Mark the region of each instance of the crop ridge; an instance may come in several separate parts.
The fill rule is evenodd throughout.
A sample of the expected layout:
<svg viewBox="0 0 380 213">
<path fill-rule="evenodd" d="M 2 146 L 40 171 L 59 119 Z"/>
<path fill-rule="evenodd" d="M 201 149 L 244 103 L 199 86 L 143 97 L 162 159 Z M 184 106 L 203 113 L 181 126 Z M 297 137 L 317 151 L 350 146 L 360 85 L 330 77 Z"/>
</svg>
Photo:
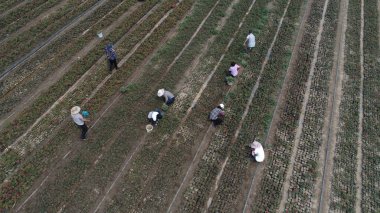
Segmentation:
<svg viewBox="0 0 380 213">
<path fill-rule="evenodd" d="M 12 64 L 7 67 L 0 75 L 0 81 L 2 80 L 11 72 L 16 68 L 21 65 L 25 63 L 29 60 L 38 52 L 43 49 L 49 44 L 62 35 L 66 31 L 70 29 L 80 22 L 80 21 L 84 19 L 99 7 L 103 5 L 108 0 L 101 0 L 91 7 L 85 12 L 76 17 L 76 18 L 56 32 L 43 42 L 42 42 L 28 53 L 17 60 Z"/>
<path fill-rule="evenodd" d="M 17 1 L 14 1 L 18 4 L 9 9 L 5 11 L 0 12 L 0 18 L 2 18 L 18 8 L 21 7 L 27 3 L 27 1 L 24 1 L 17 3 Z"/>
<path fill-rule="evenodd" d="M 71 57 L 68 62 L 59 67 L 55 72 L 49 75 L 43 83 L 38 85 L 34 92 L 26 99 L 20 101 L 14 109 L 10 112 L 8 117 L 0 121 L 0 131 L 4 126 L 5 124 L 10 122 L 14 120 L 22 111 L 32 104 L 33 100 L 39 96 L 41 92 L 45 90 L 46 88 L 51 86 L 55 83 L 66 73 L 72 68 L 74 63 L 84 55 L 86 55 L 101 42 L 98 38 L 94 38 L 81 50 Z M 136 10 L 137 6 L 136 4 L 130 8 L 123 14 L 114 22 L 105 29 L 103 31 L 104 36 L 106 36 L 112 32 L 112 31 L 118 27 L 118 23 Z M 141 19 L 125 34 L 129 34 L 129 32 L 134 30 L 136 26 L 137 26 L 142 22 L 139 22 L 145 20 L 148 14 Z M 19 84 L 26 80 L 25 79 L 15 85 L 15 89 L 18 84 Z M 94 64 L 99 64 L 102 57 Z M 4 98 L 7 94 L 11 94 L 9 90 L 3 97 Z M 120 40 L 125 39 L 125 36 L 120 39 Z M 116 9 L 117 7 L 113 8 Z"/>
<path fill-rule="evenodd" d="M 56 5 L 50 8 L 39 15 L 35 18 L 31 20 L 29 20 L 26 24 L 15 31 L 14 31 L 9 34 L 6 35 L 8 36 L 1 39 L 0 40 L 0 45 L 4 43 L 9 39 L 12 37 L 16 36 L 26 31 L 36 25 L 47 16 L 51 14 L 52 13 L 54 13 L 66 4 L 69 0 L 63 0 Z M 1 34 L 1 30 L 0 32 Z"/>
<path fill-rule="evenodd" d="M 98 63 L 103 62 L 106 56 L 102 56 L 99 60 L 70 87 L 56 102 L 54 102 L 52 106 L 50 106 L 48 110 L 39 117 L 25 133 L 18 138 L 10 145 L 0 154 L 0 157 L 9 150 L 12 149 L 18 149 L 17 145 L 25 136 L 31 132 L 33 128 L 37 126 L 41 121 L 43 119 L 49 114 L 50 114 L 53 109 L 62 102 L 63 102 L 66 97 L 75 90 L 76 90 L 78 86 L 82 84 L 89 75 L 92 74 L 91 70 L 94 70 Z M 118 63 L 121 67 L 126 61 L 126 59 L 130 57 L 140 46 L 152 33 L 159 25 L 155 25 L 155 27 L 145 36 L 143 40 L 136 44 L 132 50 Z M 113 74 L 108 75 L 96 88 L 87 99 L 85 99 L 82 103 L 82 105 L 87 103 L 112 76 L 115 73 L 111 73 Z M 119 41 L 121 41 L 125 39 L 129 34 L 125 34 Z M 151 14 L 147 13 L 145 17 L 145 18 Z M 23 150 L 19 150 L 22 154 L 24 152 Z M 114 45 L 117 46 L 119 42 L 118 42 Z M 157 6 L 157 5 L 153 8 L 154 10 Z M 166 16 L 162 18 L 167 18 L 167 16 Z M 160 25 L 162 22 L 161 20 Z"/>
<path fill-rule="evenodd" d="M 283 190 L 282 191 L 282 198 L 279 205 L 278 212 L 284 210 L 287 199 L 287 195 L 289 188 L 289 184 L 285 184 L 290 181 L 290 178 L 292 174 L 294 163 L 291 163 L 295 161 L 297 148 L 300 141 L 300 137 L 302 133 L 303 125 L 304 117 L 305 119 L 306 107 L 308 102 L 311 86 L 312 79 L 314 73 L 315 65 L 317 61 L 319 49 L 319 45 L 321 40 L 323 30 L 324 18 L 326 13 L 329 0 L 325 0 L 325 2 L 322 17 L 320 21 L 319 28 L 314 51 L 312 63 L 310 69 L 310 71 L 306 85 L 306 88 L 303 101 L 302 103 L 302 107 L 297 129 L 291 157 L 289 166 L 286 173 L 286 176 Z"/>
<path fill-rule="evenodd" d="M 345 43 L 345 37 L 347 26 L 347 18 L 348 0 L 343 0 L 345 1 L 341 1 L 337 35 L 337 43 L 336 47 L 337 55 L 334 59 L 335 75 L 333 82 L 331 82 L 329 87 L 333 87 L 333 94 L 330 93 L 329 98 L 331 104 L 329 104 L 331 108 L 326 110 L 329 115 L 328 121 L 327 128 L 328 132 L 326 141 L 322 141 L 322 148 L 324 143 L 326 143 L 325 148 L 322 178 L 321 186 L 318 209 L 318 212 L 324 212 L 328 211 L 329 207 L 329 201 L 333 164 L 334 166 L 334 158 L 336 142 L 336 137 L 339 119 L 339 107 L 341 102 L 343 77 L 344 73 Z M 323 154 L 322 150 L 320 154 Z"/>
</svg>

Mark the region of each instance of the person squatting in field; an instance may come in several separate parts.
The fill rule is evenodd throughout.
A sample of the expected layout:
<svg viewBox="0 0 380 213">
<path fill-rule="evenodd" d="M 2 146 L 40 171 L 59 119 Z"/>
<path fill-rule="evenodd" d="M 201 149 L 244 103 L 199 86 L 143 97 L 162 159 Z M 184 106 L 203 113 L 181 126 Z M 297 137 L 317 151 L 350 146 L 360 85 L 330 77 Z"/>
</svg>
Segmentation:
<svg viewBox="0 0 380 213">
<path fill-rule="evenodd" d="M 231 65 L 229 69 L 229 76 L 236 77 L 239 73 L 240 72 L 241 74 L 242 69 L 243 68 L 234 62 L 231 62 Z"/>
<path fill-rule="evenodd" d="M 81 130 L 81 139 L 84 140 L 86 139 L 86 135 L 87 135 L 88 128 L 85 122 L 86 122 L 90 121 L 86 119 L 79 113 L 81 109 L 79 106 L 73 106 L 71 110 L 71 116 L 74 122 Z"/>
<path fill-rule="evenodd" d="M 148 121 L 154 126 L 158 124 L 159 119 L 162 119 L 163 115 L 161 110 L 157 108 L 157 109 L 154 110 L 149 112 L 148 115 Z"/>
<path fill-rule="evenodd" d="M 117 62 L 117 58 L 116 51 L 114 49 L 112 44 L 110 43 L 108 44 L 107 44 L 105 49 L 106 55 L 108 59 L 109 63 L 109 71 L 111 74 L 114 66 L 116 70 L 118 69 Z"/>
<path fill-rule="evenodd" d="M 250 29 L 248 36 L 247 35 L 246 39 L 244 43 L 244 46 L 246 50 L 247 53 L 251 52 L 252 50 L 255 46 L 255 37 Z"/>
<path fill-rule="evenodd" d="M 225 112 L 223 111 L 224 107 L 224 104 L 221 104 L 219 105 L 210 112 L 209 118 L 213 123 L 214 127 L 215 126 L 219 125 L 223 123 L 224 117 Z"/>
<path fill-rule="evenodd" d="M 262 146 L 261 143 L 260 143 L 255 140 L 255 141 L 250 144 L 251 149 L 251 153 L 253 157 L 254 157 L 257 162 L 263 162 L 263 161 L 265 157 L 264 151 Z"/>
<path fill-rule="evenodd" d="M 165 103 L 165 104 L 169 105 L 173 104 L 175 100 L 175 96 L 170 92 L 166 90 L 162 89 L 159 89 L 157 93 L 157 96 L 163 98 Z"/>
</svg>

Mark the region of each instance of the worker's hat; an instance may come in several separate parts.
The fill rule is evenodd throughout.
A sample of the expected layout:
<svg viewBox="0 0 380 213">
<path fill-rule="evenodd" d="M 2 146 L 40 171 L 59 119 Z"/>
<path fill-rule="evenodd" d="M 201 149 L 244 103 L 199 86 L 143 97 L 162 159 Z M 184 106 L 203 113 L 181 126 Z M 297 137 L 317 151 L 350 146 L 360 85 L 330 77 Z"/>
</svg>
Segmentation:
<svg viewBox="0 0 380 213">
<path fill-rule="evenodd" d="M 219 104 L 220 108 L 223 109 L 224 109 L 224 104 Z"/>
<path fill-rule="evenodd" d="M 159 97 L 162 97 L 164 95 L 164 91 L 166 90 L 163 89 L 159 89 L 157 93 L 158 98 Z"/>
<path fill-rule="evenodd" d="M 71 108 L 71 115 L 74 115 L 79 113 L 81 109 L 79 106 L 75 106 Z"/>
</svg>

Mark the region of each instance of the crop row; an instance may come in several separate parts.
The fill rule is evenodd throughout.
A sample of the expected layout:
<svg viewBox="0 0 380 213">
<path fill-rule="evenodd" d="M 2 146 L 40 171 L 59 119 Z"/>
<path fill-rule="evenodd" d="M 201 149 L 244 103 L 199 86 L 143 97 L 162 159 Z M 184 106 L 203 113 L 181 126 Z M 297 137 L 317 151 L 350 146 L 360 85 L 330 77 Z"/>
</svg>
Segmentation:
<svg viewBox="0 0 380 213">
<path fill-rule="evenodd" d="M 295 132 L 299 118 L 302 103 L 305 90 L 305 83 L 308 77 L 313 53 L 315 46 L 316 37 L 318 30 L 316 27 L 322 17 L 323 5 L 324 1 L 313 1 L 310 10 L 311 11 L 306 23 L 303 36 L 298 51 L 293 53 L 295 58 L 294 67 L 290 68 L 297 71 L 291 74 L 291 76 L 289 80 L 290 84 L 286 86 L 286 91 L 284 97 L 284 104 L 279 109 L 279 123 L 277 124 L 274 139 L 271 143 L 271 150 L 268 154 L 266 167 L 263 171 L 261 185 L 257 190 L 257 194 L 261 194 L 255 199 L 253 207 L 254 211 L 275 211 L 278 207 L 281 196 L 277 196 L 282 190 L 295 138 Z"/>
<path fill-rule="evenodd" d="M 84 73 L 92 66 L 91 62 L 94 63 L 103 55 L 103 52 L 100 48 L 83 58 L 84 61 L 80 61 L 70 70 L 72 71 L 68 73 L 59 81 L 60 85 L 54 85 L 51 90 L 46 92 L 51 99 L 47 100 L 43 94 L 39 100 L 41 104 L 35 108 L 35 112 L 43 107 L 48 107 L 48 101 L 52 102 L 60 97 L 60 95 L 66 91 L 68 87 Z M 47 129 L 50 133 L 52 129 L 56 128 L 65 119 L 67 115 L 59 109 L 50 115 L 53 116 L 41 121 L 48 122 L 48 123 L 40 129 L 33 130 L 35 138 L 33 138 L 33 134 L 29 135 L 27 139 L 20 140 L 20 144 L 15 144 L 19 146 L 23 146 L 23 142 L 26 146 L 30 146 L 32 141 L 41 140 L 47 140 L 40 136 L 44 134 L 48 136 Z M 124 25 L 112 34 L 111 37 L 117 39 L 124 34 L 148 11 L 158 2 L 156 1 L 151 1 L 149 5 L 148 3 L 135 12 L 133 17 L 120 23 Z M 1 159 L 1 168 L 4 170 L 1 174 L 1 181 L 6 177 L 7 173 L 12 172 L 14 167 L 18 166 L 24 158 L 12 149 L 8 153 L 6 150 Z M 149 22 L 147 26 L 137 29 L 132 33 L 140 33 L 149 30 L 150 28 L 149 24 L 154 24 Z M 103 70 L 102 74 L 96 75 L 104 78 L 107 72 Z M 137 42 L 133 40 L 129 40 L 129 45 L 133 45 Z M 34 147 L 24 147 L 29 153 Z M 93 82 L 91 88 L 95 88 L 98 82 Z M 90 87 L 90 82 L 86 82 L 87 87 Z M 106 67 L 100 65 L 100 69 L 104 69 Z M 57 125 L 51 126 L 50 127 L 51 122 Z M 54 92 L 56 92 L 57 96 L 53 96 Z M 56 116 L 58 112 L 59 117 Z M 65 106 L 68 108 L 71 106 Z M 37 142 L 41 143 L 42 141 Z"/>
<path fill-rule="evenodd" d="M 340 129 L 337 135 L 337 142 L 335 150 L 334 164 L 332 184 L 332 193 L 330 197 L 330 210 L 343 212 L 347 212 L 355 208 L 356 192 L 356 163 L 347 163 L 357 158 L 357 149 L 359 112 L 360 84 L 361 79 L 360 68 L 360 34 L 361 24 L 360 20 L 361 10 L 361 6 L 360 1 L 350 2 L 348 9 L 348 25 L 352 27 L 347 28 L 346 35 L 346 39 L 345 62 L 344 67 L 346 78 L 343 84 L 343 91 L 339 113 L 340 121 L 339 125 Z"/>
<path fill-rule="evenodd" d="M 194 147 L 195 141 L 199 141 L 205 132 L 205 123 L 208 111 L 215 103 L 215 89 L 211 91 L 214 95 L 210 95 L 210 90 L 206 91 L 202 95 L 200 102 L 183 125 L 181 121 L 186 115 L 186 109 L 190 104 L 194 97 L 197 91 L 201 86 L 211 69 L 216 64 L 216 60 L 225 51 L 223 47 L 228 43 L 229 35 L 233 34 L 235 28 L 228 28 L 224 26 L 233 26 L 237 27 L 240 16 L 244 14 L 241 10 L 246 10 L 247 1 L 234 6 L 234 10 L 223 26 L 222 31 L 218 32 L 216 38 L 210 40 L 219 41 L 211 43 L 206 54 L 201 53 L 202 57 L 198 65 L 195 69 L 191 69 L 190 74 L 185 83 L 185 87 L 175 92 L 178 94 L 176 102 L 173 107 L 170 108 L 169 113 L 159 125 L 157 131 L 145 138 L 144 146 L 142 150 L 133 161 L 133 164 L 119 185 L 123 187 L 114 197 L 115 203 L 110 203 L 107 209 L 111 208 L 115 210 L 125 211 L 127 209 L 145 209 L 142 211 L 149 211 L 161 209 L 166 207 L 170 201 L 170 196 L 174 194 L 169 192 L 173 188 L 165 186 L 170 186 L 173 182 L 178 180 L 178 176 L 184 163 Z M 196 60 L 199 51 L 205 43 L 212 35 L 215 30 L 217 20 L 224 14 L 225 8 L 231 3 L 228 1 L 221 1 L 215 11 L 211 15 L 206 28 L 202 29 L 189 48 L 172 68 L 166 80 L 161 85 L 166 88 L 177 88 L 182 80 L 180 80 L 181 73 L 186 73 L 189 62 Z M 211 88 L 215 88 L 217 82 L 219 86 L 222 81 L 219 75 L 218 78 L 214 84 L 210 81 Z M 147 106 L 146 111 L 154 107 L 154 103 Z M 147 202 L 152 203 L 152 205 L 147 206 L 143 204 Z M 154 90 L 149 93 L 154 97 Z M 217 75 L 225 74 L 221 72 Z M 148 81 L 143 84 L 148 84 Z"/>
<path fill-rule="evenodd" d="M 88 15 L 84 20 L 66 32 L 66 34 L 61 36 L 45 48 L 37 52 L 30 60 L 16 68 L 4 79 L 1 85 L 1 95 L 2 93 L 1 103 L 4 107 L 0 110 L 0 115 L 4 116 L 11 111 L 13 106 L 17 105 L 24 98 L 28 96 L 35 91 L 35 87 L 45 80 L 47 76 L 64 65 L 66 67 L 72 63 L 67 64 L 67 60 L 74 57 L 73 55 L 83 49 L 88 41 L 94 38 L 94 31 L 102 28 L 108 25 L 118 17 L 119 13 L 128 8 L 132 3 L 132 1 L 125 1 L 117 5 L 118 1 L 113 1 L 113 4 L 106 4 L 102 6 L 98 4 L 92 7 L 93 13 Z M 107 14 L 111 10 L 116 10 L 115 14 Z M 88 30 L 87 34 L 82 33 L 86 30 Z M 76 58 L 71 60 L 78 60 Z"/>
<path fill-rule="evenodd" d="M 75 17 L 80 15 L 84 11 L 92 9 L 92 5 L 98 1 L 95 0 L 90 0 L 83 4 L 77 5 L 77 2 L 71 1 L 67 6 L 62 8 L 59 12 L 52 15 L 44 19 L 38 24 L 32 27 L 24 32 L 12 36 L 1 44 L 0 56 L 2 54 L 2 60 L 0 63 L 0 70 L 3 72 L 14 63 L 21 58 L 38 47 L 38 45 L 46 40 L 57 31 L 67 24 Z M 101 2 L 96 3 L 101 5 Z"/>
<path fill-rule="evenodd" d="M 380 160 L 379 127 L 380 115 L 379 111 L 380 107 L 379 91 L 380 79 L 378 68 L 380 67 L 379 56 L 380 58 L 379 33 L 378 19 L 379 14 L 377 11 L 377 1 L 369 0 L 364 2 L 364 67 L 363 110 L 364 114 L 363 121 L 363 143 L 362 150 L 363 154 L 362 177 L 362 182 L 363 186 L 362 191 L 362 212 L 379 212 L 380 208 L 380 187 L 379 183 L 380 169 Z"/>
<path fill-rule="evenodd" d="M 212 181 L 215 176 L 221 160 L 229 153 L 229 160 L 224 169 L 223 175 L 220 180 L 219 186 L 213 199 L 210 208 L 211 211 L 217 211 L 221 209 L 228 211 L 236 211 L 237 205 L 244 195 L 240 196 L 244 190 L 241 189 L 243 178 L 246 174 L 249 161 L 249 156 L 247 153 L 246 145 L 253 139 L 254 135 L 258 135 L 263 136 L 265 129 L 267 129 L 271 111 L 275 102 L 272 98 L 273 93 L 277 90 L 285 71 L 289 58 L 289 47 L 294 30 L 294 25 L 297 20 L 299 12 L 300 2 L 291 2 L 285 17 L 285 21 L 281 27 L 270 57 L 276 59 L 276 61 L 270 59 L 264 70 L 261 83 L 253 100 L 254 105 L 249 110 L 236 143 L 219 145 L 223 141 L 234 141 L 235 130 L 238 128 L 242 112 L 247 104 L 243 101 L 248 99 L 253 87 L 253 80 L 249 78 L 243 82 L 239 81 L 237 90 L 238 94 L 232 93 L 228 95 L 226 105 L 239 102 L 238 106 L 233 106 L 229 114 L 234 115 L 227 121 L 223 131 L 224 135 L 221 140 L 218 132 L 210 145 L 211 149 L 207 151 L 197 175 L 185 196 L 187 198 L 192 190 L 202 188 L 211 188 Z M 266 55 L 269 47 L 272 40 L 272 36 L 261 36 L 268 39 L 258 40 L 265 44 L 256 47 L 255 51 L 259 52 L 262 57 Z M 263 59 L 257 55 L 254 55 L 252 60 L 248 62 L 252 66 L 254 71 L 259 72 Z M 273 13 L 279 16 L 283 14 L 287 1 L 283 1 Z M 277 27 L 280 27 L 275 25 L 268 29 L 268 35 L 274 35 Z M 206 202 L 205 195 L 200 194 L 202 202 Z M 231 150 L 226 152 L 224 149 Z M 192 200 L 200 199 L 197 197 Z"/>
<path fill-rule="evenodd" d="M 324 125 L 324 117 L 320 115 L 326 115 L 327 104 L 329 93 L 329 88 L 330 74 L 333 70 L 334 47 L 335 43 L 339 5 L 338 1 L 333 0 L 329 2 L 324 24 L 322 36 L 320 44 L 318 58 L 315 66 L 315 70 L 310 90 L 310 94 L 306 108 L 306 112 L 299 144 L 296 154 L 292 175 L 290 179 L 289 193 L 285 208 L 288 212 L 296 210 L 307 211 L 311 211 L 311 201 L 313 194 L 315 187 L 315 181 L 318 174 L 317 170 L 318 168 L 319 152 L 323 140 L 322 129 Z"/>
<path fill-rule="evenodd" d="M 136 131 L 132 134 L 120 135 L 120 133 L 129 132 L 132 127 L 130 124 L 126 130 L 124 126 L 125 117 L 131 117 L 125 114 L 130 112 L 123 106 L 117 110 L 112 110 L 117 112 L 118 116 L 113 117 L 110 122 L 101 122 L 96 128 L 93 133 L 91 131 L 90 143 L 83 150 L 81 149 L 79 154 L 75 156 L 73 160 L 55 175 L 61 177 L 54 184 L 46 187 L 42 193 L 43 199 L 48 199 L 50 203 L 55 203 L 60 200 L 67 199 L 68 193 L 64 193 L 61 189 L 62 195 L 57 195 L 49 196 L 50 193 L 56 193 L 55 188 L 63 188 L 62 183 L 65 187 L 66 192 L 76 191 L 79 183 L 83 181 L 83 184 L 96 180 L 101 179 L 100 183 L 105 184 L 104 180 L 107 176 L 116 172 L 116 171 L 109 173 L 112 170 L 118 169 L 117 160 L 122 160 L 124 157 L 124 153 L 127 152 L 131 145 L 130 143 L 125 143 L 127 137 L 133 136 L 136 139 L 138 131 Z M 74 195 L 76 196 L 80 196 L 81 203 L 76 203 L 77 199 L 70 201 L 71 205 L 75 205 L 69 208 L 76 208 L 77 205 L 86 205 L 91 208 L 91 203 L 95 201 L 91 193 L 82 193 L 80 191 Z M 83 173 L 83 171 L 77 164 L 77 162 L 82 162 L 81 165 L 86 161 L 89 166 L 102 151 L 104 156 L 94 169 L 86 167 L 91 175 L 91 181 L 87 179 L 88 173 Z M 136 101 L 141 98 L 142 93 L 137 90 L 135 94 L 127 94 L 127 100 L 129 104 L 134 103 L 134 106 L 139 105 Z M 191 6 L 191 2 L 183 2 L 178 8 L 177 12 L 182 12 L 187 11 L 189 6 Z M 83 199 L 83 195 L 90 195 L 89 200 Z M 111 127 L 116 125 L 122 129 L 116 129 Z M 112 154 L 106 155 L 103 153 L 108 153 L 110 148 Z M 103 175 L 99 176 L 95 175 L 101 171 Z M 136 122 L 130 122 L 131 124 L 136 125 Z M 104 163 L 109 164 L 105 166 L 101 165 Z M 165 29 L 171 29 L 167 25 Z M 101 141 L 107 141 L 106 145 Z M 149 77 L 152 73 L 147 73 Z M 93 170 L 96 174 L 91 174 Z M 112 136 L 109 138 L 104 138 L 104 137 Z M 136 110 L 141 109 L 135 107 Z M 96 187 L 99 189 L 100 185 Z M 102 126 L 103 123 L 106 126 Z"/>
<path fill-rule="evenodd" d="M 14 10 L 9 13 L 3 17 L 2 16 L 2 21 L 0 24 L 0 33 L 1 37 L 6 35 L 8 31 L 7 32 L 8 27 L 9 27 L 13 25 L 18 26 L 22 26 L 22 25 L 36 17 L 43 12 L 48 9 L 59 3 L 59 1 L 57 0 L 46 1 L 42 0 L 32 0 L 34 1 L 30 1 Z"/>
<path fill-rule="evenodd" d="M 162 209 L 168 206 L 171 198 L 175 193 L 173 188 L 173 184 L 180 181 L 181 174 L 187 163 L 187 159 L 192 157 L 192 151 L 199 143 L 202 139 L 206 131 L 209 124 L 206 120 L 209 110 L 217 103 L 218 99 L 222 96 L 223 88 L 218 91 L 213 89 L 223 84 L 224 71 L 217 72 L 209 83 L 195 107 L 188 118 L 185 108 L 189 107 L 194 97 L 212 68 L 217 66 L 216 59 L 226 51 L 225 47 L 236 29 L 223 27 L 222 31 L 218 32 L 214 43 L 210 44 L 208 52 L 203 56 L 196 70 L 192 70 L 189 79 L 185 82 L 186 88 L 178 91 L 178 100 L 170 110 L 168 115 L 159 125 L 157 131 L 145 139 L 145 144 L 142 150 L 133 161 L 133 164 L 119 184 L 122 187 L 114 197 L 114 202 L 109 205 L 115 210 L 124 211 L 128 208 L 138 211 L 149 211 Z M 235 6 L 230 18 L 226 20 L 225 26 L 233 26 L 237 27 L 247 7 L 251 2 L 245 1 L 240 1 Z M 165 83 L 166 87 L 172 88 L 175 83 L 178 87 L 178 81 L 174 78 L 179 74 L 175 74 L 171 79 Z M 221 64 L 227 64 L 231 59 L 233 53 L 228 50 L 228 54 Z M 183 72 L 184 67 L 177 69 L 173 66 L 173 73 Z M 187 54 L 181 59 L 182 63 L 187 62 L 186 58 L 193 55 Z M 200 40 L 205 33 L 201 33 Z M 144 205 L 149 202 L 152 205 Z M 180 61 L 176 66 L 181 65 Z M 185 117 L 186 121 L 182 122 Z"/>
<path fill-rule="evenodd" d="M 102 94 L 98 94 L 93 98 L 98 101 L 99 105 L 94 106 L 94 112 L 107 101 L 104 97 L 108 97 L 118 89 L 124 80 L 129 77 L 128 71 L 131 70 L 144 60 L 142 58 L 150 54 L 159 43 L 160 41 L 173 26 L 185 13 L 189 7 L 189 2 L 180 3 L 180 7 L 177 7 L 174 12 L 163 24 L 158 27 L 152 36 L 156 40 L 150 40 L 150 43 L 145 43 L 137 49 L 136 53 L 131 56 L 129 63 L 119 69 L 102 89 L 106 90 L 106 96 L 102 96 Z M 55 136 L 54 142 L 46 145 L 36 152 L 34 156 L 24 165 L 10 181 L 10 183 L 30 183 L 36 180 L 36 176 L 40 176 L 44 169 L 48 167 L 49 162 L 44 161 L 41 159 L 53 159 L 52 157 L 56 155 L 55 151 L 60 150 L 61 143 L 68 139 L 66 129 L 64 129 Z M 162 12 L 166 11 L 173 5 L 173 1 L 166 1 L 157 11 L 157 13 L 152 14 L 152 19 L 143 24 L 143 30 L 152 29 L 156 19 L 162 17 Z M 2 189 L 11 193 L 13 199 L 17 199 L 17 191 L 21 191 L 23 195 L 30 186 L 20 187 L 16 189 L 11 186 L 9 188 L 3 187 Z M 136 36 L 140 38 L 143 32 L 137 31 L 135 33 L 141 33 L 130 37 L 132 39 Z M 39 174 L 32 177 L 27 175 L 29 174 Z M 63 146 L 68 146 L 67 141 Z M 70 106 L 63 106 L 64 109 Z M 82 96 L 75 101 L 79 101 Z M 104 71 L 105 72 L 105 67 L 102 67 Z M 72 138 L 69 140 L 76 140 Z M 123 47 L 123 44 L 119 45 Z"/>
<path fill-rule="evenodd" d="M 111 5 L 106 5 L 96 12 L 97 16 L 91 17 L 72 32 L 67 32 L 70 34 L 53 44 L 56 48 L 53 48 L 48 51 L 43 53 L 48 55 L 47 61 L 37 67 L 42 66 L 43 70 L 32 69 L 31 81 L 20 85 L 14 91 L 9 94 L 7 99 L 3 100 L 4 109 L 8 113 L 11 109 L 10 107 L 17 103 L 23 98 L 29 94 L 24 92 L 21 97 L 15 94 L 20 93 L 20 87 L 26 88 L 31 90 L 44 80 L 50 74 L 52 74 L 52 70 L 58 69 L 78 51 L 85 47 L 85 45 L 93 39 L 94 33 L 99 29 L 110 24 L 114 21 L 127 9 L 131 6 L 133 0 L 124 3 L 124 4 L 106 18 L 96 22 L 112 9 Z M 30 108 L 23 111 L 21 116 L 16 119 L 5 128 L 1 138 L 3 151 L 5 145 L 9 145 L 18 137 L 39 117 L 43 114 L 44 110 L 51 105 L 93 65 L 97 61 L 105 54 L 102 48 L 97 48 L 90 51 L 87 55 L 76 61 L 71 65 L 71 69 L 54 85 L 38 97 Z M 130 18 L 122 21 L 119 28 L 115 29 L 109 36 L 109 40 L 117 42 L 125 33 L 129 32 L 136 23 L 155 5 L 156 0 L 148 4 L 144 4 L 131 14 Z M 23 71 L 27 71 L 29 67 L 34 67 L 37 65 L 32 63 L 23 68 L 22 75 L 27 75 Z M 74 38 L 89 27 L 91 27 L 88 33 L 83 36 L 78 36 L 81 38 Z M 107 41 L 101 41 L 99 45 L 104 46 Z M 50 94 L 45 97 L 44 94 Z"/>
<path fill-rule="evenodd" d="M 21 3 L 19 2 L 22 2 L 22 0 L 5 0 L 0 3 L 0 13 L 4 14 L 4 11 L 9 11 L 7 10 L 12 9 Z"/>
</svg>

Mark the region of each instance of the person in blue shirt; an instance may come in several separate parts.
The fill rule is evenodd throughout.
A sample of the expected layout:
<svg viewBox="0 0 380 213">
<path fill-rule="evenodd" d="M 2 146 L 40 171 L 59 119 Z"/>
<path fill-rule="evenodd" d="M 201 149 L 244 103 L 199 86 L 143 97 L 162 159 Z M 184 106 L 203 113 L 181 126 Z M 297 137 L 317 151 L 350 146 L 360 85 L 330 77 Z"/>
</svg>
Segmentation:
<svg viewBox="0 0 380 213">
<path fill-rule="evenodd" d="M 114 49 L 112 44 L 110 43 L 108 44 L 107 44 L 105 49 L 106 55 L 109 61 L 109 71 L 111 74 L 114 66 L 116 70 L 118 69 L 117 62 L 117 58 L 116 51 Z"/>
</svg>

